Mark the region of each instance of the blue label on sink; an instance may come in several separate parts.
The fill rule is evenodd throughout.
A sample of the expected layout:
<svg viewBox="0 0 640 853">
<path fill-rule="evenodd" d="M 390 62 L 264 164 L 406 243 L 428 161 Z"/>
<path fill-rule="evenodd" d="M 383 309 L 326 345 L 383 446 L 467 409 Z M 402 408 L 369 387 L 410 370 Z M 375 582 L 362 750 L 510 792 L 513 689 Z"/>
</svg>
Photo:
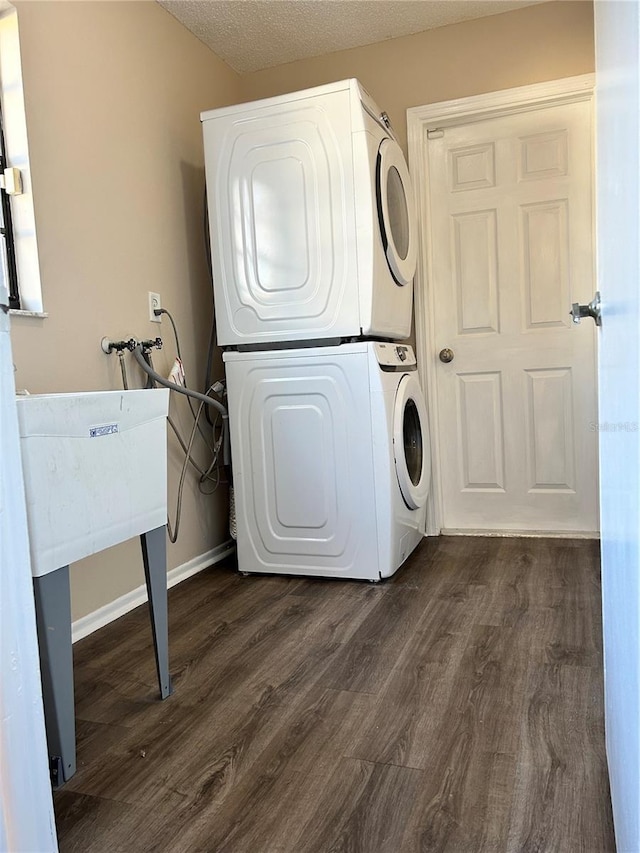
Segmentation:
<svg viewBox="0 0 640 853">
<path fill-rule="evenodd" d="M 91 427 L 89 429 L 89 436 L 92 438 L 118 433 L 119 431 L 118 423 L 113 423 L 104 425 Z"/>
</svg>

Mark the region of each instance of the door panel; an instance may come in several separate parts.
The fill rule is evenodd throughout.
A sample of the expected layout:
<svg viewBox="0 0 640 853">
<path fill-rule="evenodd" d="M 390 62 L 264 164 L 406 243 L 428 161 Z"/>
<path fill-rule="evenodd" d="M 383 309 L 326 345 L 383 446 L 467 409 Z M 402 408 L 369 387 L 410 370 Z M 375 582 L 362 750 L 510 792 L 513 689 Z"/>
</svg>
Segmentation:
<svg viewBox="0 0 640 853">
<path fill-rule="evenodd" d="M 455 286 L 457 291 L 458 333 L 498 332 L 499 311 L 498 306 L 496 237 L 496 209 L 463 214 L 453 217 L 454 239 L 454 252 L 453 257 Z"/>
<path fill-rule="evenodd" d="M 495 148 L 493 142 L 482 145 L 465 147 L 455 150 L 450 150 L 450 188 L 452 192 L 465 191 L 485 187 L 495 187 Z"/>
<path fill-rule="evenodd" d="M 529 451 L 529 491 L 561 490 L 574 494 L 574 462 L 575 458 L 572 396 L 572 372 L 570 368 L 554 368 L 550 370 L 528 370 L 527 421 L 526 443 Z"/>
<path fill-rule="evenodd" d="M 461 490 L 466 491 L 504 491 L 503 428 L 501 373 L 481 373 L 479 374 L 458 374 L 458 402 L 462 475 Z M 476 426 L 479 422 L 484 424 L 484 430 L 478 430 Z"/>
<path fill-rule="evenodd" d="M 558 132 L 544 133 L 522 138 L 520 142 L 520 180 L 534 180 L 567 176 L 568 164 L 568 150 L 567 146 L 568 134 L 565 129 Z"/>
<path fill-rule="evenodd" d="M 438 406 L 437 437 L 441 467 L 444 529 L 518 530 L 595 532 L 598 528 L 595 336 L 592 324 L 573 325 L 569 313 L 572 301 L 588 302 L 593 295 L 592 122 L 590 102 L 584 101 L 522 112 L 448 128 L 427 143 L 431 221 L 432 283 L 435 299 L 435 348 Z M 440 363 L 436 354 L 447 347 L 456 353 L 452 363 Z"/>
<path fill-rule="evenodd" d="M 528 205 L 520 207 L 521 223 L 521 267 L 523 276 L 524 305 L 526 313 L 525 329 L 559 326 L 571 326 L 567 308 L 570 304 L 568 231 L 567 224 L 568 210 L 567 199 Z"/>
</svg>

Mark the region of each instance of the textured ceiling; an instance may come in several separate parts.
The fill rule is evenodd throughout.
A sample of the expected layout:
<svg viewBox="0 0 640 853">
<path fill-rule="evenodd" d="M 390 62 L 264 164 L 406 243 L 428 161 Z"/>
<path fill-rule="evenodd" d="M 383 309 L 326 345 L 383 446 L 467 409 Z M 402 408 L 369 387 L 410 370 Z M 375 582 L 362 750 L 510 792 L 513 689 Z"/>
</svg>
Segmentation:
<svg viewBox="0 0 640 853">
<path fill-rule="evenodd" d="M 157 1 L 238 73 L 251 72 L 297 60 L 373 43 L 466 20 L 497 14 L 546 0 L 159 0 Z"/>
</svg>

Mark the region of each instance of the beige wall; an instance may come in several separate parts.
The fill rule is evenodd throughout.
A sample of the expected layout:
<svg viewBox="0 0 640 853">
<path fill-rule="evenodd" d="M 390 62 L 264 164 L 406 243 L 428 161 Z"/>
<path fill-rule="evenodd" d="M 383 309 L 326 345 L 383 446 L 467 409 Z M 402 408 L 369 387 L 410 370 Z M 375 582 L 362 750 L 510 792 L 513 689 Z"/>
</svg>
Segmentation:
<svg viewBox="0 0 640 853">
<path fill-rule="evenodd" d="M 357 77 L 382 108 L 387 111 L 406 151 L 406 108 L 590 72 L 594 71 L 593 7 L 591 2 L 571 2 L 552 2 L 433 30 L 376 44 L 288 64 L 242 76 L 243 100 L 265 97 L 350 77 Z"/>
<path fill-rule="evenodd" d="M 17 2 L 43 295 L 48 319 L 13 317 L 12 330 L 17 387 L 39 392 L 120 388 L 117 356 L 106 357 L 99 348 L 102 336 L 164 337 L 166 350 L 156 358 L 156 366 L 165 371 L 174 357 L 173 337 L 167 319 L 159 326 L 148 321 L 147 290 L 157 291 L 176 318 L 190 382 L 199 388 L 203 380 L 206 344 L 212 314 L 210 289 L 205 266 L 202 217 L 204 177 L 199 111 L 240 100 L 239 77 L 155 2 Z M 130 542 L 84 561 L 72 569 L 73 618 L 83 616 L 144 582 L 138 542 Z M 181 534 L 177 546 L 169 546 L 169 569 L 204 553 L 227 537 L 225 489 L 205 499 L 190 474 L 185 492 Z M 170 453 L 170 503 L 174 503 L 181 458 L 172 439 Z M 181 400 L 176 407 L 185 431 L 190 426 Z M 141 385 L 141 378 L 131 365 L 131 384 Z"/>
</svg>

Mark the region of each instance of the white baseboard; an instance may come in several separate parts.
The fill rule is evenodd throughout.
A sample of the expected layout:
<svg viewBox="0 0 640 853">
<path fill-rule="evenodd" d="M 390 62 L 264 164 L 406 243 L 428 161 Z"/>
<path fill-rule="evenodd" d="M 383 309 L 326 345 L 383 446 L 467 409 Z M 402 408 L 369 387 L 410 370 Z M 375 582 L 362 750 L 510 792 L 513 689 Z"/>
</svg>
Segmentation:
<svg viewBox="0 0 640 853">
<path fill-rule="evenodd" d="M 600 539 L 600 533 L 597 531 L 572 531 L 524 530 L 514 530 L 508 529 L 502 530 L 472 529 L 442 528 L 440 534 L 446 536 L 502 537 L 533 538 L 559 538 L 582 539 Z"/>
<path fill-rule="evenodd" d="M 147 601 L 148 600 L 146 585 L 144 584 L 92 612 L 72 623 L 72 643 L 87 636 Z M 167 572 L 167 581 L 168 589 L 227 557 L 235 550 L 235 542 L 229 539 L 207 552 Z"/>
</svg>

